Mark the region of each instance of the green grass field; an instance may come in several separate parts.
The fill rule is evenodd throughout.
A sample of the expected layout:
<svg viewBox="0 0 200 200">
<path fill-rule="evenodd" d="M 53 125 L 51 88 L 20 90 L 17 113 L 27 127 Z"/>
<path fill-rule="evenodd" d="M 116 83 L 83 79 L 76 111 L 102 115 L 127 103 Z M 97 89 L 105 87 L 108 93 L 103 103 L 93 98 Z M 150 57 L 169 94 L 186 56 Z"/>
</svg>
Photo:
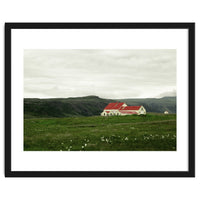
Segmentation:
<svg viewBox="0 0 200 200">
<path fill-rule="evenodd" d="M 176 151 L 176 115 L 174 114 L 165 115 L 161 114 L 152 113 L 145 116 L 123 116 L 103 117 L 99 116 L 87 117 L 78 117 L 56 118 L 46 118 L 24 119 L 24 150 L 27 151 Z"/>
</svg>

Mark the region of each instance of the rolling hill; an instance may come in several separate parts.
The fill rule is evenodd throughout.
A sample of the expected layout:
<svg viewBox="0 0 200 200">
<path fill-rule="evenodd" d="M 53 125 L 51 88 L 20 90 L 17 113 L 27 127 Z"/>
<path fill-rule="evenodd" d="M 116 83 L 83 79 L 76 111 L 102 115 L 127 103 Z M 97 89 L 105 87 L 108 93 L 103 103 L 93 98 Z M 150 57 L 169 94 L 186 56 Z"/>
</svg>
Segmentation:
<svg viewBox="0 0 200 200">
<path fill-rule="evenodd" d="M 147 112 L 151 112 L 162 113 L 166 110 L 170 113 L 176 113 L 176 97 L 165 97 L 158 99 L 154 98 L 138 99 L 104 99 L 97 96 L 85 96 L 87 97 L 67 98 L 56 98 L 48 99 L 28 98 L 24 98 L 24 118 L 44 118 L 60 117 L 83 116 L 89 116 L 100 115 L 100 114 L 108 103 L 113 102 L 124 102 L 128 105 L 142 105 L 146 108 Z"/>
</svg>

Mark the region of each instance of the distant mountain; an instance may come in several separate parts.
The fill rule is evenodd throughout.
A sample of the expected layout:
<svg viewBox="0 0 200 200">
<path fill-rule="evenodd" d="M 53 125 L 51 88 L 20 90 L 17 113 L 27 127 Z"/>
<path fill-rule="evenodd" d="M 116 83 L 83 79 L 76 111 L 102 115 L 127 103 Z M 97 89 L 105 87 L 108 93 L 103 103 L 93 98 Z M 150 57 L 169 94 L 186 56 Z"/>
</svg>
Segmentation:
<svg viewBox="0 0 200 200">
<path fill-rule="evenodd" d="M 133 105 L 142 105 L 146 108 L 147 112 L 155 112 L 162 113 L 167 110 L 170 113 L 176 113 L 176 97 L 165 97 L 158 99 L 154 98 L 140 99 L 104 99 L 97 96 L 85 96 L 87 97 L 63 98 L 42 99 L 34 98 L 24 98 L 24 114 L 25 118 L 46 117 L 58 117 L 81 116 L 87 116 L 100 115 L 100 114 L 108 103 L 113 102 L 124 102 L 128 105 L 132 106 Z"/>
</svg>

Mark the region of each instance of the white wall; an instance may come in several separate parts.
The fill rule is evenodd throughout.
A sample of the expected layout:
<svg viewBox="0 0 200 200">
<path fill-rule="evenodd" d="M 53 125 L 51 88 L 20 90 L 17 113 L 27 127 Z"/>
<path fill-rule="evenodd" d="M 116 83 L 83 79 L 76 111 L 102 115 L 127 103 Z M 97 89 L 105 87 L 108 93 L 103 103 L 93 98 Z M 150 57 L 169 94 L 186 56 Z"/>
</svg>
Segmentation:
<svg viewBox="0 0 200 200">
<path fill-rule="evenodd" d="M 1 189 L 0 198 L 8 200 L 18 199 L 23 200 L 41 200 L 46 199 L 51 200 L 58 199 L 83 200 L 85 199 L 90 200 L 123 199 L 130 200 L 134 199 L 143 200 L 159 200 L 190 199 L 195 200 L 200 199 L 200 194 L 199 190 L 200 184 L 200 135 L 199 137 L 200 127 L 197 123 L 196 132 L 196 178 L 4 178 L 4 169 L 3 164 L 0 165 L 0 179 Z M 24 0 L 5 0 L 0 2 L 1 42 L 4 45 L 4 22 L 79 22 L 83 21 L 88 22 L 101 22 L 105 21 L 116 22 L 197 22 L 196 32 L 197 40 L 196 38 L 197 51 L 196 55 L 200 54 L 199 47 L 200 22 L 199 5 L 199 0 L 182 1 L 174 0 L 163 1 L 157 0 L 146 0 L 139 1 L 129 0 L 122 1 L 112 0 L 109 1 L 105 0 L 98 1 L 88 0 L 76 0 L 72 1 L 60 0 L 56 1 L 38 0 L 32 0 L 28 1 Z M 4 137 L 1 133 L 1 148 L 0 161 L 4 164 Z M 200 79 L 196 80 L 197 86 L 196 102 L 200 102 Z M 4 66 L 4 50 L 3 45 L 1 45 L 0 54 L 1 66 Z M 3 83 L 3 69 L 1 68 L 1 91 L 2 97 L 4 92 Z M 4 114 L 1 114 L 0 126 L 3 134 L 3 124 Z M 200 77 L 200 69 L 196 68 L 196 77 Z M 1 106 L 0 110 L 4 111 L 3 98 L 1 98 Z M 197 61 L 196 66 L 200 65 L 198 56 L 195 57 Z M 199 103 L 196 106 L 197 112 L 200 111 Z M 200 121 L 200 117 L 198 115 L 196 122 Z"/>
</svg>

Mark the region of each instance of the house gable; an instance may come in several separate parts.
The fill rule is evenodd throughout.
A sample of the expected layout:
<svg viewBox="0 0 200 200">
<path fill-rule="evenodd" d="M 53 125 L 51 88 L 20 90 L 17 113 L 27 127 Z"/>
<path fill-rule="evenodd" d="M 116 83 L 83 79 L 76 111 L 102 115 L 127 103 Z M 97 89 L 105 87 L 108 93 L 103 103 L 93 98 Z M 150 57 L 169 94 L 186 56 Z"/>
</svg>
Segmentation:
<svg viewBox="0 0 200 200">
<path fill-rule="evenodd" d="M 144 107 L 142 106 L 127 106 L 125 103 L 121 102 L 118 102 L 114 103 L 110 103 L 105 107 L 103 112 L 100 114 L 103 116 L 120 115 L 130 115 L 135 114 L 139 115 L 142 114 L 146 114 L 146 111 Z"/>
<path fill-rule="evenodd" d="M 123 107 L 127 106 L 125 103 L 121 102 L 117 102 L 115 103 L 110 103 L 103 109 L 106 110 L 118 110 Z"/>
</svg>

